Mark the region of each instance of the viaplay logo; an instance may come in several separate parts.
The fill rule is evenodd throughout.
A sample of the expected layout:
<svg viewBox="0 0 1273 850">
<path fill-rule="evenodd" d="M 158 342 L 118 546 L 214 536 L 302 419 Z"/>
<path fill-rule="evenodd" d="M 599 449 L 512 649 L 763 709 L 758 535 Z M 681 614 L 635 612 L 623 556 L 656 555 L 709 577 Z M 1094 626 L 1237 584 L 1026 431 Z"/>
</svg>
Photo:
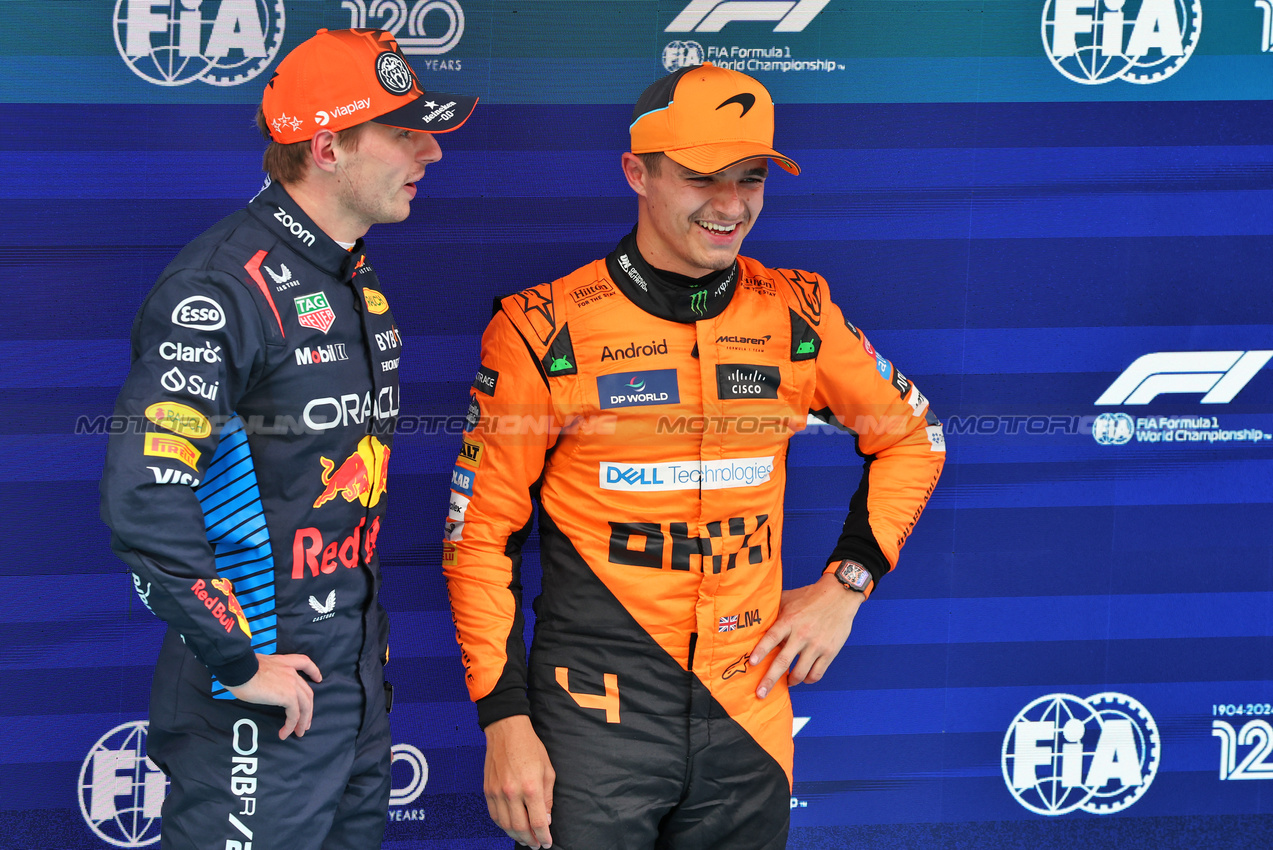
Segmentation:
<svg viewBox="0 0 1273 850">
<path fill-rule="evenodd" d="M 282 45 L 285 22 L 284 0 L 116 0 L 113 24 L 115 42 L 120 55 L 136 75 L 154 85 L 167 86 L 185 85 L 196 80 L 215 86 L 237 86 L 258 76 L 274 61 Z"/>
</svg>

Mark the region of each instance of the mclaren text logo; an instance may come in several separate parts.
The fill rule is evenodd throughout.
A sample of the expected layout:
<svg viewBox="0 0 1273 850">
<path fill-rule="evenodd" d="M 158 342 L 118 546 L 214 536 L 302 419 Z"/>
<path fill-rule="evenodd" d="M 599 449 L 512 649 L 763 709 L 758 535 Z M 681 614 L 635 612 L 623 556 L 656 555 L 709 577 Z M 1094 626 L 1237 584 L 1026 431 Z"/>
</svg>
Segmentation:
<svg viewBox="0 0 1273 850">
<path fill-rule="evenodd" d="M 756 486 L 770 481 L 774 467 L 774 458 L 766 457 L 728 459 L 717 461 L 675 461 L 650 464 L 633 464 L 602 462 L 599 466 L 599 485 L 602 489 L 631 491 L 704 490 L 724 489 Z"/>
<path fill-rule="evenodd" d="M 1038 814 L 1056 816 L 1079 810 L 1100 815 L 1116 812 L 1131 806 L 1147 791 L 1155 776 L 1161 759 L 1161 744 L 1157 725 L 1147 709 L 1135 699 L 1119 693 L 1099 693 L 1085 699 L 1068 694 L 1053 694 L 1038 698 L 1021 710 L 1011 723 L 1003 742 L 1001 760 L 1003 777 L 1011 794 L 1022 806 Z"/>
<path fill-rule="evenodd" d="M 1095 405 L 1145 405 L 1164 394 L 1202 393 L 1201 404 L 1222 404 L 1230 402 L 1254 377 L 1273 356 L 1270 350 L 1253 351 L 1159 352 L 1143 355 L 1130 364 L 1096 401 Z"/>
<path fill-rule="evenodd" d="M 119 54 L 134 74 L 153 85 L 178 86 L 197 80 L 214 86 L 235 86 L 254 79 L 273 62 L 282 44 L 285 19 L 284 0 L 223 0 L 219 3 L 193 2 L 189 0 L 116 0 L 113 21 L 113 33 Z"/>
<path fill-rule="evenodd" d="M 692 0 L 666 28 L 664 32 L 718 32 L 729 23 L 737 21 L 775 21 L 774 32 L 802 32 L 827 4 L 830 0 L 800 0 L 796 2 L 771 2 L 767 0 Z"/>
<path fill-rule="evenodd" d="M 340 6 L 350 12 L 349 26 L 353 28 L 377 28 L 386 30 L 393 34 L 402 53 L 410 55 L 437 55 L 447 53 L 459 43 L 465 31 L 465 18 L 463 9 L 457 0 L 383 0 L 343 0 Z M 405 35 L 400 33 L 405 23 L 407 31 Z"/>
<path fill-rule="evenodd" d="M 96 836 L 114 847 L 137 848 L 155 845 L 159 841 L 161 808 L 167 789 L 167 778 L 146 754 L 147 721 L 132 721 L 113 728 L 99 739 L 90 750 L 81 767 L 78 784 L 80 811 L 87 824 Z"/>
<path fill-rule="evenodd" d="M 1095 85 L 1119 79 L 1138 84 L 1158 83 L 1179 71 L 1191 56 L 1198 42 L 1202 24 L 1201 0 L 1045 0 L 1042 21 L 1042 39 L 1049 59 L 1060 73 L 1077 83 Z"/>
</svg>

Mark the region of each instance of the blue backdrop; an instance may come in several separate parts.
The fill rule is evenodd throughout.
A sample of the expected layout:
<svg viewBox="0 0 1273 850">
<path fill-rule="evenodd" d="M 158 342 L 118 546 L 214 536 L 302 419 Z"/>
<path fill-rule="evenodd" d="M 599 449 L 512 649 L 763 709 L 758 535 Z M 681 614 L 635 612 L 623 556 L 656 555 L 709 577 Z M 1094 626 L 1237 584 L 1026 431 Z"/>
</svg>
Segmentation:
<svg viewBox="0 0 1273 850">
<path fill-rule="evenodd" d="M 482 95 L 471 121 L 447 137 L 405 224 L 372 229 L 367 242 L 405 336 L 403 410 L 416 423 L 395 442 L 389 525 L 379 539 L 393 630 L 395 789 L 386 848 L 507 848 L 487 817 L 480 787 L 484 742 L 466 694 L 439 564 L 447 484 L 491 298 L 562 274 L 605 253 L 632 225 L 636 208 L 619 168 L 632 100 L 651 80 L 687 61 L 734 62 L 767 83 L 779 104 L 777 146 L 803 165 L 799 179 L 778 171 L 745 252 L 768 264 L 823 272 L 846 315 L 921 388 L 947 426 L 947 470 L 898 567 L 860 614 L 849 643 L 823 682 L 794 689 L 797 723 L 791 847 L 1271 847 L 1273 839 L 1273 480 L 1273 342 L 1268 283 L 1273 257 L 1273 74 L 1268 0 L 997 0 L 734 2 L 506 2 L 502 0 L 8 0 L 0 5 L 0 171 L 10 326 L 0 343 L 0 498 L 16 548 L 0 563 L 0 848 L 156 847 L 163 780 L 143 759 L 148 691 L 162 626 L 138 601 L 96 515 L 104 420 L 127 368 L 129 323 L 157 274 L 186 241 L 251 198 L 261 181 L 253 105 L 277 58 L 320 26 L 379 25 L 395 29 L 427 87 Z M 792 442 L 785 558 L 789 587 L 807 583 L 822 569 L 859 474 L 851 439 L 814 427 Z M 537 591 L 537 561 L 529 558 L 528 599 Z"/>
</svg>

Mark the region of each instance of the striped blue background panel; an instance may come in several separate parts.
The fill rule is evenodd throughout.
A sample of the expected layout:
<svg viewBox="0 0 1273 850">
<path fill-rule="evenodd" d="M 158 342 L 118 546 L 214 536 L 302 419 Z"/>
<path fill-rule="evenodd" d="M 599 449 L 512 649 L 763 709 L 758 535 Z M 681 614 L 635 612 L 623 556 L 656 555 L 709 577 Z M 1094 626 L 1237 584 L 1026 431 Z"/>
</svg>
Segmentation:
<svg viewBox="0 0 1273 850">
<path fill-rule="evenodd" d="M 780 48 L 794 62 L 833 60 L 834 70 L 756 69 L 778 100 L 776 146 L 803 166 L 800 178 L 776 172 L 745 252 L 771 265 L 816 270 L 875 347 L 918 384 L 946 424 L 948 466 L 920 523 L 822 682 L 794 688 L 796 764 L 790 848 L 1273 847 L 1266 727 L 1273 728 L 1273 477 L 1273 371 L 1264 364 L 1225 402 L 1206 401 L 1206 385 L 1229 373 L 1198 360 L 1141 361 L 1146 355 L 1273 351 L 1268 272 L 1273 266 L 1273 61 L 1261 3 L 1124 1 L 1127 38 L 1144 9 L 1203 10 L 1189 58 L 1158 82 L 1075 83 L 1079 54 L 1052 62 L 1056 0 L 768 2 L 766 15 L 816 12 L 798 32 L 771 18 L 667 30 L 690 3 L 444 1 L 410 25 L 418 0 L 405 0 L 399 39 L 456 37 L 460 8 L 464 30 L 443 53 L 409 53 L 427 88 L 482 95 L 468 124 L 444 137 L 406 222 L 370 231 L 368 249 L 404 334 L 401 430 L 395 441 L 390 510 L 379 542 L 392 635 L 394 783 L 385 848 L 506 848 L 481 795 L 484 739 L 467 696 L 439 565 L 446 494 L 491 298 L 558 276 L 605 253 L 633 224 L 636 206 L 618 167 L 633 99 L 647 83 L 698 48 L 723 61 L 769 61 L 753 51 Z M 347 26 L 362 4 L 372 25 L 400 5 L 312 0 L 202 1 L 202 52 L 220 9 L 262 15 L 260 73 L 239 47 L 217 60 L 195 50 L 166 87 L 136 73 L 180 28 L 148 30 L 167 4 L 9 2 L 0 4 L 0 138 L 5 260 L 15 313 L 0 348 L 0 511 L 21 519 L 20 548 L 0 563 L 0 711 L 11 733 L 0 755 L 0 846 L 92 848 L 156 846 L 164 785 L 143 757 L 149 685 L 164 626 L 141 606 L 97 516 L 97 490 L 112 402 L 127 369 L 129 328 L 140 301 L 180 246 L 256 193 L 262 143 L 250 121 L 256 97 L 280 55 L 319 26 Z M 788 588 L 813 581 L 837 535 L 861 466 L 851 437 L 812 427 L 790 444 L 784 561 Z M 218 554 L 263 652 L 275 639 L 266 548 L 240 433 L 225 436 L 200 493 Z M 1096 2 L 1060 20 L 1082 42 L 1115 10 Z M 1153 398 L 1098 401 L 1137 362 Z M 541 578 L 533 533 L 523 572 L 528 634 Z M 129 31 L 145 32 L 149 47 L 127 57 Z"/>
<path fill-rule="evenodd" d="M 223 427 L 217 449 L 196 492 L 204 513 L 209 542 L 213 547 L 218 575 L 232 583 L 233 591 L 250 631 L 253 650 L 262 654 L 273 654 L 277 647 L 273 554 L 257 484 L 255 468 L 242 421 L 236 414 Z M 213 676 L 212 693 L 215 698 L 233 699 L 233 695 Z"/>
</svg>

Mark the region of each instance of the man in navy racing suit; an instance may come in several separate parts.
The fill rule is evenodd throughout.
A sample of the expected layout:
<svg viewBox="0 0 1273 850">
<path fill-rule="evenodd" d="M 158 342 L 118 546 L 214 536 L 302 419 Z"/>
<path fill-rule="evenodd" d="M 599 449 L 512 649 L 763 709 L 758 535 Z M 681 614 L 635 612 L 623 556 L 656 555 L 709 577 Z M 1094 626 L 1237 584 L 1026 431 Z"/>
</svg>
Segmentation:
<svg viewBox="0 0 1273 850">
<path fill-rule="evenodd" d="M 389 623 L 377 599 L 380 576 L 376 549 L 386 507 L 387 469 L 399 405 L 400 333 L 361 239 L 372 224 L 405 220 L 426 166 L 442 156 L 433 134 L 455 129 L 467 119 L 477 99 L 424 91 L 389 32 L 373 30 L 321 31 L 284 58 L 266 88 L 256 122 L 270 140 L 264 162 L 272 181 L 250 204 L 192 241 L 161 275 L 133 322 L 131 367 L 114 412 L 129 427 L 111 437 L 102 485 L 102 514 L 144 604 L 170 625 L 160 653 L 151 697 L 149 755 L 172 780 L 162 813 L 163 848 L 369 848 L 381 845 L 390 790 L 389 690 L 384 678 Z"/>
</svg>

